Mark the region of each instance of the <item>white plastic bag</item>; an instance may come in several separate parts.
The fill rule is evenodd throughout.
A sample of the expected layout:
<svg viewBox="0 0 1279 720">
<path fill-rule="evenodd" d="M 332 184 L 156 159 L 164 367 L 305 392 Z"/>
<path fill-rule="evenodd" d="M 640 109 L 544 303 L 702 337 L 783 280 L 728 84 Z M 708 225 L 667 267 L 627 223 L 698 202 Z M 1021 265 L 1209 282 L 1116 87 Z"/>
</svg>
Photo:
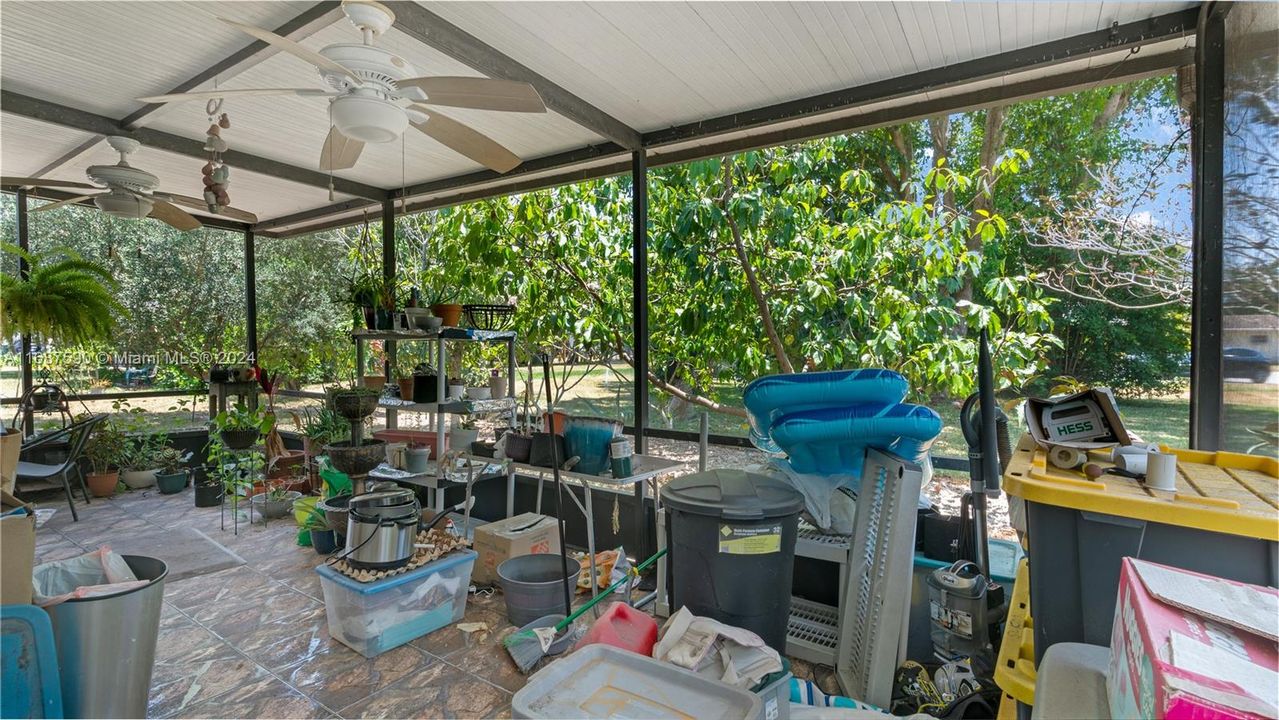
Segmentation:
<svg viewBox="0 0 1279 720">
<path fill-rule="evenodd" d="M 33 568 L 34 604 L 41 607 L 47 607 L 71 600 L 112 594 L 149 584 L 150 580 L 138 580 L 121 555 L 110 550 L 109 546 L 103 546 L 96 551 L 77 557 L 42 564 Z"/>
</svg>

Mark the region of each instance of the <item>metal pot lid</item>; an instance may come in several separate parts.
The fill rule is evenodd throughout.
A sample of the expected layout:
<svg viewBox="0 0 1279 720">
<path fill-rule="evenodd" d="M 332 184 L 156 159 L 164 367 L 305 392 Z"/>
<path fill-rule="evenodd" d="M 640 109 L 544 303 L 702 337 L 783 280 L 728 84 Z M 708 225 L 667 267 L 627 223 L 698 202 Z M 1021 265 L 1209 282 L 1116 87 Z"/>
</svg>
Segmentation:
<svg viewBox="0 0 1279 720">
<path fill-rule="evenodd" d="M 365 508 L 388 507 L 409 504 L 416 500 L 412 490 L 405 488 L 397 488 L 365 493 L 352 497 L 349 504 L 350 508 Z"/>
</svg>

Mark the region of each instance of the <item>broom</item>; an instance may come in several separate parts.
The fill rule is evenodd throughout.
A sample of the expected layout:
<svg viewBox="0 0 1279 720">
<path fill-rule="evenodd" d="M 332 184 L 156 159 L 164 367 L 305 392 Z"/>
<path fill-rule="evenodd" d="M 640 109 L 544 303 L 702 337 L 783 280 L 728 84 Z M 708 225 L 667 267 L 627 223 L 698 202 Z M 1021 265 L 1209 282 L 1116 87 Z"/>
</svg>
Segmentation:
<svg viewBox="0 0 1279 720">
<path fill-rule="evenodd" d="M 544 657 L 553 639 L 557 635 L 585 613 L 614 592 L 631 579 L 629 574 L 614 583 L 605 590 L 551 628 L 540 628 L 518 631 L 505 638 L 503 644 L 520 671 L 525 674 Z M 636 576 L 668 552 L 663 548 L 631 570 Z"/>
</svg>

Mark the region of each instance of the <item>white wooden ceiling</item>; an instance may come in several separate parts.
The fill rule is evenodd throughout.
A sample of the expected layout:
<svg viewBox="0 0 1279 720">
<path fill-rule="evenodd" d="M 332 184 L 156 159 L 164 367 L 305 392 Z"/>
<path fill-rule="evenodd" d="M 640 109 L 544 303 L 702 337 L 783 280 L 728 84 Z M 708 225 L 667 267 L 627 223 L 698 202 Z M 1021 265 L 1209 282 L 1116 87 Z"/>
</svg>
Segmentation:
<svg viewBox="0 0 1279 720">
<path fill-rule="evenodd" d="M 812 2 L 425 2 L 421 5 L 632 128 L 644 133 L 932 69 L 1176 11 L 1196 3 L 1086 2 Z M 144 106 L 135 97 L 165 92 L 248 45 L 252 39 L 216 21 L 221 16 L 273 29 L 308 9 L 311 2 L 76 2 L 60 0 L 5 0 L 0 3 L 0 89 L 119 119 Z M 314 171 L 328 124 L 325 99 L 284 97 L 230 98 L 225 107 L 234 123 L 224 136 L 233 149 Z M 367 146 L 358 165 L 338 176 L 386 189 L 468 174 L 480 167 L 410 129 L 403 141 Z M 558 114 L 530 115 L 447 110 L 528 160 L 604 142 L 604 138 Z M 93 140 L 94 136 L 4 113 L 0 106 L 0 170 L 6 175 L 29 175 Z M 327 190 L 233 169 L 232 202 L 266 220 L 330 204 Z M 218 78 L 219 87 L 321 87 L 314 68 L 288 54 L 275 53 L 236 74 Z M 159 175 L 166 190 L 197 195 L 199 160 L 150 149 L 138 154 L 135 164 Z M 423 74 L 481 75 L 395 29 L 377 43 L 403 56 Z M 141 125 L 198 140 L 207 124 L 202 103 L 173 104 L 146 117 Z M 357 32 L 341 17 L 299 41 L 311 48 L 358 40 Z M 113 159 L 101 142 L 47 176 L 79 180 L 84 166 Z M 1001 86 L 1006 78 L 992 78 L 984 86 Z M 946 96 L 952 89 L 927 94 L 929 98 Z M 846 110 L 848 117 L 873 108 Z"/>
</svg>

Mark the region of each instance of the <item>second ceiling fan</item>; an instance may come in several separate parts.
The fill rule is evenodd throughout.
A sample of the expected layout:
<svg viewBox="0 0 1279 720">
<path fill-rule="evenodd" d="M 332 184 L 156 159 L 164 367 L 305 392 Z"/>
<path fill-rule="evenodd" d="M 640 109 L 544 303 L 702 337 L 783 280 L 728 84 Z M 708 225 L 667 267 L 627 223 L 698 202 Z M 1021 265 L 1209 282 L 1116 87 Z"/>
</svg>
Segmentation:
<svg viewBox="0 0 1279 720">
<path fill-rule="evenodd" d="M 507 172 L 520 164 L 520 158 L 492 139 L 430 106 L 443 106 L 508 112 L 545 113 L 547 108 L 533 86 L 524 82 L 472 77 L 418 76 L 412 65 L 398 55 L 373 45 L 374 40 L 392 26 L 396 18 L 389 8 L 369 0 L 343 0 L 342 9 L 348 19 L 362 32 L 362 42 L 328 45 L 317 52 L 287 38 L 255 26 L 224 19 L 227 24 L 314 65 L 330 89 L 294 88 L 268 88 L 216 90 L 143 97 L 139 101 L 154 103 L 241 96 L 266 95 L 329 96 L 330 129 L 321 152 L 319 168 L 326 171 L 346 169 L 355 166 L 365 144 L 395 141 L 411 126 L 454 151 L 497 172 Z"/>
</svg>

